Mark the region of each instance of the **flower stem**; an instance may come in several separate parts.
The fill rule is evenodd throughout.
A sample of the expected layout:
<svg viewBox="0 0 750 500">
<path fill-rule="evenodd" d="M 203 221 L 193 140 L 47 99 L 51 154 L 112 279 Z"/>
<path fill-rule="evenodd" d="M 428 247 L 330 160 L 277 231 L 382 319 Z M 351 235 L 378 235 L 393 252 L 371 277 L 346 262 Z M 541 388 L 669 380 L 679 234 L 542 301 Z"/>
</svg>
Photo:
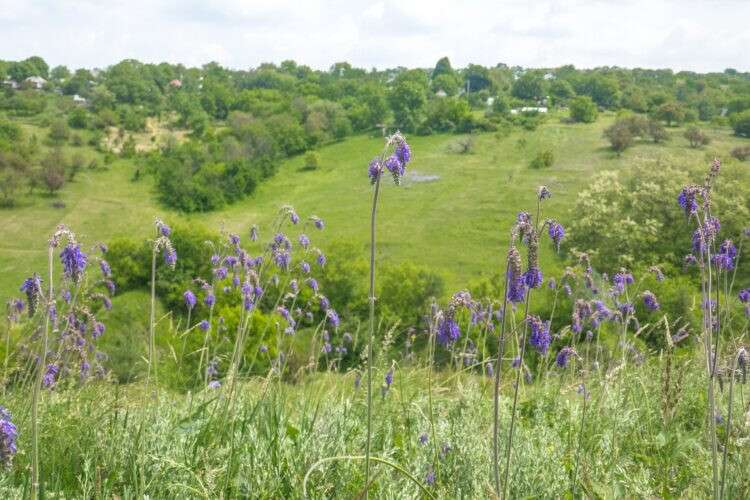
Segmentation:
<svg viewBox="0 0 750 500">
<path fill-rule="evenodd" d="M 499 467 L 499 396 L 501 376 L 502 360 L 504 354 L 505 342 L 506 315 L 508 302 L 507 297 L 508 279 L 508 275 L 510 268 L 509 260 L 506 265 L 503 308 L 502 307 L 501 329 L 498 341 L 498 350 L 494 377 L 493 410 L 493 473 L 495 485 L 495 491 L 499 494 L 501 490 Z"/>
<path fill-rule="evenodd" d="M 369 321 L 368 340 L 367 369 L 367 429 L 365 463 L 365 499 L 369 498 L 370 470 L 372 427 L 372 378 L 373 356 L 373 340 L 375 324 L 375 262 L 376 240 L 376 226 L 377 204 L 380 185 L 381 175 L 378 175 L 375 181 L 375 186 L 371 216 L 371 230 L 369 291 Z"/>
</svg>

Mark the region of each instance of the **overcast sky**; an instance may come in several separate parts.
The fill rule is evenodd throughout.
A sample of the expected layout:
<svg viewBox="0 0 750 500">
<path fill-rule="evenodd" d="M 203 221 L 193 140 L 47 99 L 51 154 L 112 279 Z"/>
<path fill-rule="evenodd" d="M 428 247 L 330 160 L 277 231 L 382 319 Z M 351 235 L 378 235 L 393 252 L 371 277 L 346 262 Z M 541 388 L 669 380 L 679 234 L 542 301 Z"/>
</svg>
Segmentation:
<svg viewBox="0 0 750 500">
<path fill-rule="evenodd" d="M 636 0 L 482 1 L 407 0 L 376 2 L 351 1 L 277 0 L 0 0 L 0 59 L 21 59 L 35 54 L 44 57 L 51 65 L 64 64 L 70 67 L 105 67 L 128 57 L 150 62 L 180 62 L 192 66 L 214 61 L 233 68 L 245 68 L 290 59 L 322 70 L 337 61 L 348 61 L 358 67 L 429 67 L 446 54 L 457 68 L 471 62 L 486 65 L 556 66 L 571 63 L 579 67 L 610 65 L 718 72 L 728 67 L 750 71 L 750 0 Z"/>
</svg>

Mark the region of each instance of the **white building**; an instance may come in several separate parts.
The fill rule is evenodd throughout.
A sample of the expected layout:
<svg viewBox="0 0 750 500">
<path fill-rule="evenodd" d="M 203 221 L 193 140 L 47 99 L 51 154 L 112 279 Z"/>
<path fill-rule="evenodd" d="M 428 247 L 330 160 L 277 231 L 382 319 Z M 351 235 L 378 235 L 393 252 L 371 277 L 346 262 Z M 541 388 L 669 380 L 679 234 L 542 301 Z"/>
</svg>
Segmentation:
<svg viewBox="0 0 750 500">
<path fill-rule="evenodd" d="M 511 114 L 528 113 L 547 113 L 549 108 L 542 106 L 538 107 L 523 107 L 519 108 L 511 109 Z"/>
<path fill-rule="evenodd" d="M 25 82 L 31 87 L 37 89 L 41 89 L 47 84 L 47 80 L 41 77 L 37 76 L 32 76 L 25 79 Z"/>
</svg>

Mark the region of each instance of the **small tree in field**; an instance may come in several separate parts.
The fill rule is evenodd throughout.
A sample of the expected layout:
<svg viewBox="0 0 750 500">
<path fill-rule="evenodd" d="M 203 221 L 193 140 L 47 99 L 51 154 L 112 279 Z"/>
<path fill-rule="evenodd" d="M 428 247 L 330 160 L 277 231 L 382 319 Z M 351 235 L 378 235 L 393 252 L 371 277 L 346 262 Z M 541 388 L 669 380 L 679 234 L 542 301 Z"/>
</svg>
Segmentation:
<svg viewBox="0 0 750 500">
<path fill-rule="evenodd" d="M 648 134 L 653 141 L 653 142 L 658 143 L 666 141 L 669 137 L 663 125 L 657 120 L 653 119 L 649 119 L 647 125 L 647 130 Z"/>
<path fill-rule="evenodd" d="M 554 162 L 554 154 L 552 150 L 546 149 L 538 152 L 534 159 L 530 162 L 530 167 L 537 169 L 548 168 L 552 166 Z"/>
<path fill-rule="evenodd" d="M 633 145 L 634 141 L 634 137 L 631 131 L 629 124 L 621 121 L 618 121 L 606 129 L 603 136 L 608 139 L 613 150 L 620 156 L 622 152 Z"/>
<path fill-rule="evenodd" d="M 681 123 L 685 118 L 685 110 L 681 105 L 675 102 L 669 102 L 661 105 L 656 112 L 656 118 L 666 122 L 668 126 L 672 126 L 673 123 Z"/>
<path fill-rule="evenodd" d="M 571 119 L 576 122 L 591 123 L 596 120 L 598 113 L 597 106 L 589 96 L 578 96 L 571 100 L 569 106 Z"/>
<path fill-rule="evenodd" d="M 59 148 L 50 152 L 41 162 L 41 180 L 51 195 L 63 187 L 65 181 L 66 163 L 62 152 Z"/>
<path fill-rule="evenodd" d="M 315 170 L 319 167 L 320 163 L 320 159 L 318 153 L 314 151 L 309 151 L 305 156 L 304 169 L 309 170 Z"/>
<path fill-rule="evenodd" d="M 699 129 L 697 127 L 691 126 L 685 131 L 684 136 L 689 141 L 691 148 L 697 148 L 710 143 L 710 138 Z"/>
<path fill-rule="evenodd" d="M 67 141 L 70 135 L 70 131 L 67 123 L 63 120 L 54 120 L 50 125 L 49 137 L 53 142 L 58 144 Z"/>
</svg>

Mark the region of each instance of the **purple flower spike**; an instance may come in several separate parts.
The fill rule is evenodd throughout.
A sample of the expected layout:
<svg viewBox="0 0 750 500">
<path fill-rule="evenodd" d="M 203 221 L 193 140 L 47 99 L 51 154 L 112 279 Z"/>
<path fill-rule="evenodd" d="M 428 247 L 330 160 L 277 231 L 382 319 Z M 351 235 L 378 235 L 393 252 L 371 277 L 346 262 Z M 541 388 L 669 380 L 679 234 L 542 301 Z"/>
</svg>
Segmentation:
<svg viewBox="0 0 750 500">
<path fill-rule="evenodd" d="M 452 344 L 460 338 L 461 332 L 457 323 L 452 318 L 444 318 L 439 324 L 436 338 L 439 343 L 445 346 Z"/>
<path fill-rule="evenodd" d="M 530 344 L 542 355 L 546 354 L 549 348 L 552 339 L 549 330 L 550 327 L 549 322 L 542 321 L 538 316 L 528 316 L 526 320 L 532 330 L 529 339 Z"/>
<path fill-rule="evenodd" d="M 575 350 L 568 346 L 561 348 L 556 357 L 556 363 L 558 367 L 563 368 L 567 367 L 571 356 L 575 356 L 576 354 Z"/>
<path fill-rule="evenodd" d="M 643 300 L 644 304 L 648 310 L 653 311 L 660 309 L 660 305 L 656 297 L 652 292 L 647 290 L 643 292 Z"/>
<path fill-rule="evenodd" d="M 87 264 L 87 255 L 80 250 L 80 245 L 70 243 L 60 252 L 60 259 L 62 263 L 64 275 L 68 278 L 76 282 L 80 280 Z"/>
</svg>

